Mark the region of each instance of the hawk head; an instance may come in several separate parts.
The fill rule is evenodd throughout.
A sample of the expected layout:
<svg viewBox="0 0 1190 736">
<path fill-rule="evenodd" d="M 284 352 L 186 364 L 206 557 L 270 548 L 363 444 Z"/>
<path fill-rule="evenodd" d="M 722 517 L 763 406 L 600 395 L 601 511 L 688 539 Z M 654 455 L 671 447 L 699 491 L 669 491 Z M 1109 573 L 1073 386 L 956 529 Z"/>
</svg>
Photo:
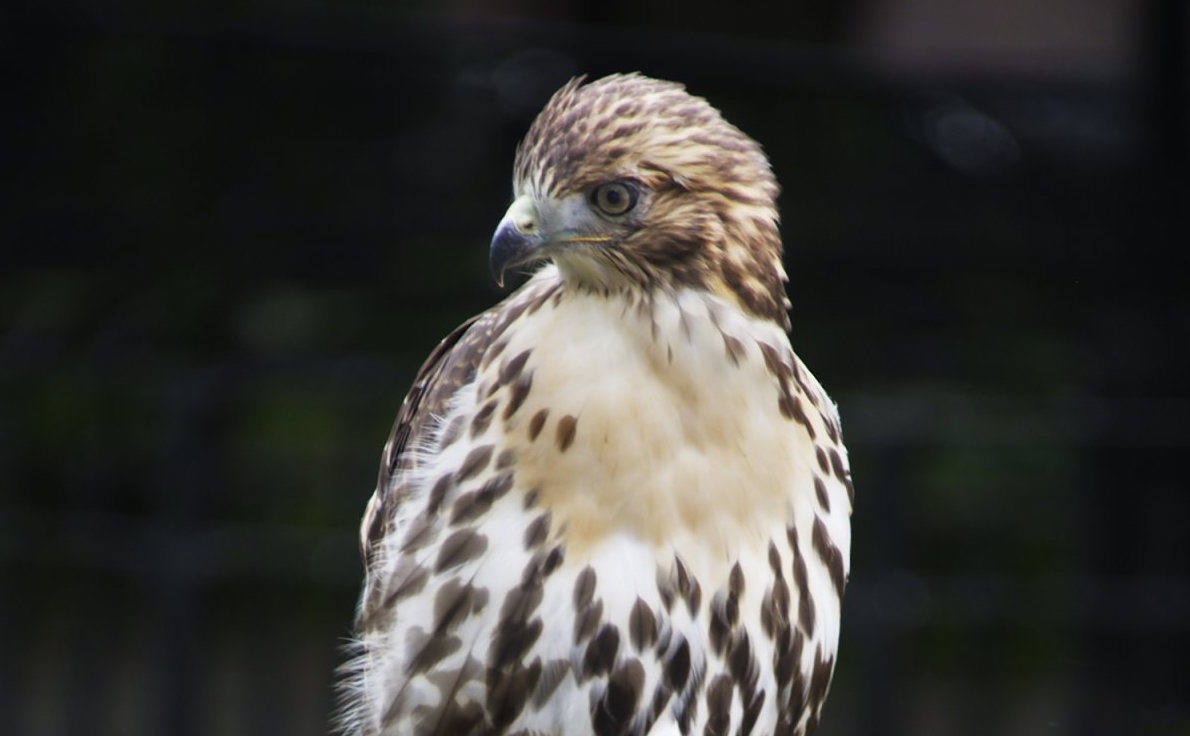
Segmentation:
<svg viewBox="0 0 1190 736">
<path fill-rule="evenodd" d="M 510 268 L 552 258 L 567 283 L 604 290 L 702 288 L 734 302 L 744 311 L 789 327 L 776 202 L 778 186 L 760 146 L 727 121 L 706 100 L 691 95 L 679 84 L 629 74 L 609 76 L 584 85 L 581 77 L 572 80 L 553 95 L 518 148 L 514 170 L 514 200 L 491 241 L 491 267 L 498 283 Z"/>
</svg>

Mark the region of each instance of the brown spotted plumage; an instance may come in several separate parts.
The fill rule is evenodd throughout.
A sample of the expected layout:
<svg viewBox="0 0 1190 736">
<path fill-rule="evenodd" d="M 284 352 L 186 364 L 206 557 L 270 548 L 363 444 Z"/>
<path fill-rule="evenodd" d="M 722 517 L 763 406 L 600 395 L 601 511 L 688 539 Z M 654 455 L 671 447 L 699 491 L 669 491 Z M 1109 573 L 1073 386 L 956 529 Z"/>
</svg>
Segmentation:
<svg viewBox="0 0 1190 736">
<path fill-rule="evenodd" d="M 836 659 L 842 597 L 848 575 L 853 489 L 834 405 L 790 346 L 774 177 L 759 146 L 681 86 L 634 75 L 616 75 L 586 84 L 576 79 L 555 93 L 516 152 L 513 203 L 493 238 L 490 254 L 494 277 L 545 262 L 509 299 L 462 325 L 432 352 L 405 399 L 383 454 L 377 487 L 360 528 L 366 574 L 352 659 L 345 667 L 342 731 L 349 734 L 516 734 L 618 736 L 718 734 L 808 735 L 819 721 Z"/>
</svg>

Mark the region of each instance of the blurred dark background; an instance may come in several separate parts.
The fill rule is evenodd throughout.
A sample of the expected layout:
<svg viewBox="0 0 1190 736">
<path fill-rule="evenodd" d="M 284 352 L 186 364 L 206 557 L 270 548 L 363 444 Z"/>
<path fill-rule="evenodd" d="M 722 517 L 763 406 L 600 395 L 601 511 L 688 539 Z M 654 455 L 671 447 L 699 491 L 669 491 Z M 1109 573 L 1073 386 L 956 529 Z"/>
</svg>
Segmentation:
<svg viewBox="0 0 1190 736">
<path fill-rule="evenodd" d="M 485 270 L 488 237 L 509 202 L 513 148 L 550 92 L 573 74 L 636 70 L 686 83 L 767 148 L 780 181 L 796 347 L 841 405 L 858 493 L 841 659 L 821 736 L 940 734 L 1190 734 L 1190 391 L 1188 9 L 1176 0 L 861 0 L 762 6 L 701 0 L 663 6 L 577 0 L 384 4 L 367 2 L 112 4 L 70 1 L 6 6 L 0 26 L 0 244 L 0 734 L 322 734 L 333 703 L 331 684 L 358 590 L 356 531 L 391 420 L 422 358 L 456 323 L 500 298 Z"/>
</svg>

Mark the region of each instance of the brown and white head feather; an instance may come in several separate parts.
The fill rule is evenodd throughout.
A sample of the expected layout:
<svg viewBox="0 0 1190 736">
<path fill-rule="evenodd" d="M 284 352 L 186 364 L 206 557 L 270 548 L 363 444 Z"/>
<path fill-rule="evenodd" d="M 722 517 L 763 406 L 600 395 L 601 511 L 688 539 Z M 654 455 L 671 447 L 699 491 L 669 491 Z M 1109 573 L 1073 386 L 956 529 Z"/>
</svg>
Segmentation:
<svg viewBox="0 0 1190 736">
<path fill-rule="evenodd" d="M 788 327 L 788 310 L 776 198 L 780 190 L 760 145 L 725 120 L 706 100 L 689 94 L 682 85 L 629 74 L 609 76 L 584 85 L 581 77 L 572 80 L 552 96 L 518 148 L 514 170 L 515 194 L 558 199 L 587 194 L 603 182 L 633 180 L 642 190 L 640 204 L 612 241 L 580 248 L 579 255 L 646 287 L 706 289 L 734 301 L 745 311 Z"/>
</svg>

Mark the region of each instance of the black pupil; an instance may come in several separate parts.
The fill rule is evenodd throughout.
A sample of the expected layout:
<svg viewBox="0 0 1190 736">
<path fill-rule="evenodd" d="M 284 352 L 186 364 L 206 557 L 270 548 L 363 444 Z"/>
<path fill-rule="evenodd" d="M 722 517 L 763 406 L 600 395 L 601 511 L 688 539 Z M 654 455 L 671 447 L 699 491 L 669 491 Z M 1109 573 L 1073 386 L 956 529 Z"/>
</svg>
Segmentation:
<svg viewBox="0 0 1190 736">
<path fill-rule="evenodd" d="M 606 204 L 613 209 L 615 209 L 619 207 L 623 201 L 624 195 L 623 191 L 618 188 L 608 188 L 605 192 L 605 198 Z"/>
</svg>

